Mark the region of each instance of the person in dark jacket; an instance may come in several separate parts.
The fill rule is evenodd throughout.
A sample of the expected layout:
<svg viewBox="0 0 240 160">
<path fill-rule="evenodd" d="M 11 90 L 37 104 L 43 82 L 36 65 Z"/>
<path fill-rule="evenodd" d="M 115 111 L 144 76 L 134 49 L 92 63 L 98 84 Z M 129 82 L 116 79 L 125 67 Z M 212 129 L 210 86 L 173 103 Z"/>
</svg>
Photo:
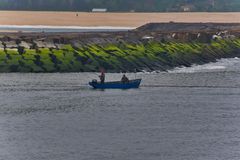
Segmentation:
<svg viewBox="0 0 240 160">
<path fill-rule="evenodd" d="M 128 77 L 124 74 L 122 77 L 121 82 L 124 83 L 128 83 L 129 81 Z"/>
</svg>

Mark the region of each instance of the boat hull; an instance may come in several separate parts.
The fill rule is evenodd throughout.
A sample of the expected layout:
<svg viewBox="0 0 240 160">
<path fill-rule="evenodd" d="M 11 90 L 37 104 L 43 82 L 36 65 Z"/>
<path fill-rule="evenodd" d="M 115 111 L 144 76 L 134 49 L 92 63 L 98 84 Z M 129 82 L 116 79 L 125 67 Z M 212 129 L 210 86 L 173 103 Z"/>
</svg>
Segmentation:
<svg viewBox="0 0 240 160">
<path fill-rule="evenodd" d="M 131 80 L 127 83 L 123 83 L 119 81 L 113 82 L 97 83 L 99 82 L 89 82 L 89 85 L 96 89 L 124 89 L 139 88 L 141 81 L 141 79 L 134 79 L 136 80 Z"/>
</svg>

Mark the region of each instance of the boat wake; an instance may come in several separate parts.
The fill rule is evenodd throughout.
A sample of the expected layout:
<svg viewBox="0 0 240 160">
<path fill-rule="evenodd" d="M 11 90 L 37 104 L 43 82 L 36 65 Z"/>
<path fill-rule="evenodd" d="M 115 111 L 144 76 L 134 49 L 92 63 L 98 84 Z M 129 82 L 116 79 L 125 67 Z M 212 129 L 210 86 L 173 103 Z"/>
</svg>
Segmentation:
<svg viewBox="0 0 240 160">
<path fill-rule="evenodd" d="M 141 87 L 148 88 L 216 88 L 220 89 L 229 88 L 240 88 L 240 86 L 215 86 L 205 85 L 207 86 L 201 85 L 141 85 Z"/>
</svg>

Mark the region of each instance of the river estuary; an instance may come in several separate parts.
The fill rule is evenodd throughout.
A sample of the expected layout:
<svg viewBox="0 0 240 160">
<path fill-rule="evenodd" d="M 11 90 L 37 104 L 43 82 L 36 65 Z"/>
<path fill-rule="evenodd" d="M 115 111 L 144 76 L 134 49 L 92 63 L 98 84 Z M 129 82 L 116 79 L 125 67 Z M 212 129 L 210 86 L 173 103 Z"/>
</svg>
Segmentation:
<svg viewBox="0 0 240 160">
<path fill-rule="evenodd" d="M 167 73 L 149 73 L 127 74 L 131 78 L 143 78 L 141 89 L 125 90 L 94 90 L 88 87 L 87 82 L 91 79 L 98 77 L 93 73 L 39 74 L 28 74 L 12 73 L 0 74 L 0 160 L 240 160 L 240 58 L 218 60 L 218 62 L 187 68 L 178 68 Z M 117 80 L 121 79 L 121 74 L 107 74 L 107 80 Z"/>
</svg>

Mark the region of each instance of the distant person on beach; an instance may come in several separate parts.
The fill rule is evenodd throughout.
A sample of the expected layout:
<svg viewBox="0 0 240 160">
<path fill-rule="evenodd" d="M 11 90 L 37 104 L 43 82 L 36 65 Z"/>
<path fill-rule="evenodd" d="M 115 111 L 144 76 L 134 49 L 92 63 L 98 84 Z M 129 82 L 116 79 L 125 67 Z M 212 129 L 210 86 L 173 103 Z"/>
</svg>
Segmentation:
<svg viewBox="0 0 240 160">
<path fill-rule="evenodd" d="M 101 71 L 101 75 L 99 75 L 100 81 L 102 83 L 106 82 L 105 81 L 105 75 L 104 71 Z"/>
<path fill-rule="evenodd" d="M 129 81 L 128 77 L 124 74 L 122 77 L 121 82 L 124 83 L 128 83 Z"/>
</svg>

